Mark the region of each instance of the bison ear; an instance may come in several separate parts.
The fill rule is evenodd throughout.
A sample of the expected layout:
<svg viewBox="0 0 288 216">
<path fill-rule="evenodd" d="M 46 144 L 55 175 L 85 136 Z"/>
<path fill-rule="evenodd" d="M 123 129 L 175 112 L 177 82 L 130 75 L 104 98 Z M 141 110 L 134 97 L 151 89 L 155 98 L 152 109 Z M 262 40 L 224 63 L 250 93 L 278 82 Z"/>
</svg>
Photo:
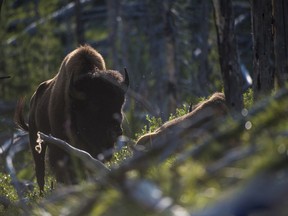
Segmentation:
<svg viewBox="0 0 288 216">
<path fill-rule="evenodd" d="M 129 85 L 129 78 L 128 73 L 126 68 L 124 68 L 124 84 L 127 89 L 128 89 Z"/>
</svg>

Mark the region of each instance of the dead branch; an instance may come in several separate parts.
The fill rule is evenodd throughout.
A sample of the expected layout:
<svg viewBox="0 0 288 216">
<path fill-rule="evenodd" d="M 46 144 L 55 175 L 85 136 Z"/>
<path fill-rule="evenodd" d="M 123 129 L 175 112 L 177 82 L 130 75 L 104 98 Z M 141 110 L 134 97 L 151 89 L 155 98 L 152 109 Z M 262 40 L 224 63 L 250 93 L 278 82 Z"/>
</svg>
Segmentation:
<svg viewBox="0 0 288 216">
<path fill-rule="evenodd" d="M 3 79 L 7 79 L 12 77 L 10 76 L 2 76 L 1 75 L 0 80 Z"/>
<path fill-rule="evenodd" d="M 83 161 L 84 165 L 88 168 L 94 171 L 99 171 L 99 177 L 101 177 L 110 172 L 110 169 L 105 166 L 102 162 L 94 158 L 88 153 L 87 152 L 76 148 L 64 141 L 54 137 L 50 135 L 49 136 L 41 132 L 38 132 L 37 134 L 39 138 L 48 144 L 56 145 L 58 147 L 66 151 L 67 152 L 76 156 Z"/>
<path fill-rule="evenodd" d="M 181 130 L 184 132 L 180 132 L 179 137 L 181 139 L 189 134 L 193 134 L 196 129 L 200 133 L 199 127 L 202 129 L 203 133 L 207 132 L 205 125 L 209 124 L 212 125 L 214 120 L 220 117 L 226 116 L 228 113 L 228 107 L 226 106 L 225 97 L 223 93 L 215 92 L 209 99 L 197 104 L 192 111 L 184 115 L 174 119 L 166 122 L 160 127 L 153 132 L 145 135 L 139 138 L 137 142 L 138 145 L 153 145 L 153 141 L 156 139 L 161 139 L 166 136 L 170 133 L 175 134 L 175 130 Z"/>
<path fill-rule="evenodd" d="M 176 216 L 188 216 L 190 215 L 187 210 L 180 206 L 174 204 L 172 199 L 169 197 L 165 197 L 160 189 L 152 182 L 145 180 L 126 180 L 125 185 L 125 190 L 122 192 L 141 207 L 145 209 L 148 209 L 154 212 L 163 213 L 167 215 Z"/>
<path fill-rule="evenodd" d="M 16 190 L 23 212 L 24 210 L 24 215 L 30 215 L 29 212 L 28 206 L 26 205 L 24 196 L 23 195 L 23 190 L 19 181 L 17 178 L 15 169 L 13 164 L 13 160 L 16 154 L 26 148 L 26 146 L 22 144 L 23 140 L 21 139 L 14 140 L 14 138 L 12 138 L 11 141 L 11 148 L 10 148 L 6 158 L 6 166 L 7 170 L 11 177 L 11 180 L 12 184 Z"/>
<path fill-rule="evenodd" d="M 230 151 L 219 160 L 214 163 L 206 168 L 206 170 L 209 174 L 213 174 L 225 167 L 226 167 L 232 164 L 233 163 L 252 155 L 259 151 L 259 147 L 258 149 L 255 145 L 242 148 L 244 147 L 237 147 L 235 148 Z"/>
<path fill-rule="evenodd" d="M 251 180 L 246 183 L 243 187 L 239 188 L 230 196 L 223 198 L 212 206 L 198 213 L 193 214 L 193 216 L 217 216 L 221 215 L 226 216 L 231 215 L 240 216 L 246 216 L 263 212 L 264 213 L 268 210 L 274 212 L 273 214 L 268 215 L 276 215 L 275 211 L 282 206 L 287 204 L 288 184 L 288 174 L 287 169 L 277 171 L 269 171 L 267 170 L 259 174 Z M 281 180 L 279 179 L 281 176 Z"/>
</svg>

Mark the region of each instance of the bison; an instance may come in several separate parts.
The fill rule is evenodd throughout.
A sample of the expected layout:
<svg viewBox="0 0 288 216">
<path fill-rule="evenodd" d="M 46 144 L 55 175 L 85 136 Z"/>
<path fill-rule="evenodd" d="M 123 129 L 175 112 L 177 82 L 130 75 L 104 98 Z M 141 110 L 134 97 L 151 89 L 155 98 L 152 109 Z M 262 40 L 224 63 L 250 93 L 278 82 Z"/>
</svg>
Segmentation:
<svg viewBox="0 0 288 216">
<path fill-rule="evenodd" d="M 228 112 L 228 108 L 226 104 L 225 97 L 223 93 L 215 92 L 209 99 L 199 103 L 193 107 L 190 108 L 190 112 L 185 115 L 179 117 L 175 119 L 169 121 L 165 123 L 160 127 L 153 132 L 144 135 L 140 137 L 137 141 L 137 145 L 142 145 L 146 146 L 150 144 L 151 146 L 157 140 L 161 139 L 165 140 L 169 138 L 171 134 L 177 134 L 181 137 L 178 138 L 191 137 L 191 133 L 195 133 L 197 129 L 197 135 L 203 134 L 207 132 L 205 128 L 207 124 L 211 124 L 212 120 L 218 117 L 226 115 Z"/>
<path fill-rule="evenodd" d="M 122 135 L 122 109 L 125 99 L 125 94 L 129 84 L 129 79 L 126 69 L 124 77 L 118 71 L 110 70 L 106 70 L 105 62 L 101 55 L 92 47 L 85 45 L 74 50 L 65 57 L 60 67 L 59 71 L 54 78 L 41 83 L 33 95 L 30 102 L 29 123 L 25 123 L 23 115 L 23 110 L 24 102 L 18 103 L 15 113 L 15 122 L 21 128 L 29 132 L 30 144 L 35 164 L 36 177 L 41 193 L 44 189 L 45 165 L 45 156 L 46 146 L 44 142 L 40 155 L 35 149 L 37 136 L 37 132 L 40 131 L 66 141 L 72 145 L 89 153 L 94 157 L 103 151 L 112 148 L 118 136 Z M 48 151 L 48 158 L 52 172 L 54 173 L 57 181 L 63 183 L 77 183 L 75 169 L 72 165 L 72 159 L 70 155 L 59 148 L 49 144 Z"/>
</svg>

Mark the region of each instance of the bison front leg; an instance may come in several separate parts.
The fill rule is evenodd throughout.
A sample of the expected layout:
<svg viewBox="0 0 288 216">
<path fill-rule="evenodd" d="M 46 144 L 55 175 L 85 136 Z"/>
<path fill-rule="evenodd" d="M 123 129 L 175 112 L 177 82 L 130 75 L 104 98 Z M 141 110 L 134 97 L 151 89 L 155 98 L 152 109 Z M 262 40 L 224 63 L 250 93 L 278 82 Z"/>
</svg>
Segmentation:
<svg viewBox="0 0 288 216">
<path fill-rule="evenodd" d="M 70 155 L 63 150 L 55 146 L 51 145 L 50 145 L 48 150 L 48 154 L 49 162 L 51 169 L 55 175 L 57 182 L 67 184 L 73 184 L 78 183 L 77 168 L 76 170 L 75 166 L 77 163 L 77 159 L 75 158 L 74 157 L 75 161 L 73 159 Z"/>
</svg>

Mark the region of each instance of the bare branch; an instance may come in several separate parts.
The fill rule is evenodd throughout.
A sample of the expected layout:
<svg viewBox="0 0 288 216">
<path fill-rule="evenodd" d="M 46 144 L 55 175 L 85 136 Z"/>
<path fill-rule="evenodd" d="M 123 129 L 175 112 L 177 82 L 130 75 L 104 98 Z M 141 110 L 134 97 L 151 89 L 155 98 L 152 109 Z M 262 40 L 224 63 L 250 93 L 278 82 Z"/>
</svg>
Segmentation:
<svg viewBox="0 0 288 216">
<path fill-rule="evenodd" d="M 11 78 L 11 76 L 1 76 L 0 79 L 6 79 Z M 0 9 L 1 11 L 1 7 Z"/>
<path fill-rule="evenodd" d="M 222 199 L 210 207 L 205 209 L 201 212 L 193 214 L 193 216 L 200 216 L 239 215 L 243 216 L 250 215 L 264 211 L 268 209 L 272 209 L 276 207 L 281 208 L 281 206 L 287 206 L 288 182 L 288 176 L 287 169 L 280 171 L 267 171 L 259 174 L 251 180 L 246 183 L 243 187 L 237 189 L 232 195 Z M 281 176 L 281 181 L 279 181 L 279 176 Z M 268 214 L 271 215 L 278 215 L 276 214 Z"/>
<path fill-rule="evenodd" d="M 232 164 L 233 163 L 252 155 L 256 153 L 259 150 L 255 147 L 257 146 L 249 146 L 247 147 L 238 148 L 240 147 L 235 148 L 230 151 L 223 157 L 218 161 L 211 165 L 206 168 L 206 170 L 209 174 L 213 174 L 218 171 L 227 166 Z"/>
<path fill-rule="evenodd" d="M 135 202 L 140 206 L 145 209 L 150 209 L 150 210 L 155 212 L 162 213 L 164 212 L 169 215 L 174 216 L 186 216 L 190 215 L 187 210 L 182 207 L 178 205 L 173 204 L 173 200 L 169 197 L 167 197 L 163 196 L 162 191 L 152 182 L 145 180 L 127 180 L 125 183 L 125 187 L 124 194 L 128 195 L 129 198 Z"/>
<path fill-rule="evenodd" d="M 22 191 L 21 186 L 18 180 L 16 175 L 16 171 L 13 165 L 13 159 L 16 153 L 17 153 L 27 147 L 21 143 L 24 141 L 20 139 L 14 140 L 14 138 L 12 138 L 11 141 L 11 147 L 6 158 L 6 167 L 11 177 L 11 180 L 12 184 L 16 190 L 17 194 L 19 198 L 22 209 L 24 211 L 24 215 L 30 215 L 28 207 L 25 202 Z M 17 142 L 18 140 L 18 144 Z"/>
<path fill-rule="evenodd" d="M 45 142 L 49 144 L 55 145 L 60 148 L 61 148 L 67 152 L 76 156 L 83 161 L 87 168 L 88 168 L 94 171 L 99 170 L 100 174 L 100 176 L 102 176 L 106 174 L 110 171 L 102 162 L 94 158 L 88 153 L 87 152 L 76 148 L 64 141 L 54 137 L 50 135 L 49 136 L 41 132 L 38 132 L 37 135 Z"/>
</svg>

